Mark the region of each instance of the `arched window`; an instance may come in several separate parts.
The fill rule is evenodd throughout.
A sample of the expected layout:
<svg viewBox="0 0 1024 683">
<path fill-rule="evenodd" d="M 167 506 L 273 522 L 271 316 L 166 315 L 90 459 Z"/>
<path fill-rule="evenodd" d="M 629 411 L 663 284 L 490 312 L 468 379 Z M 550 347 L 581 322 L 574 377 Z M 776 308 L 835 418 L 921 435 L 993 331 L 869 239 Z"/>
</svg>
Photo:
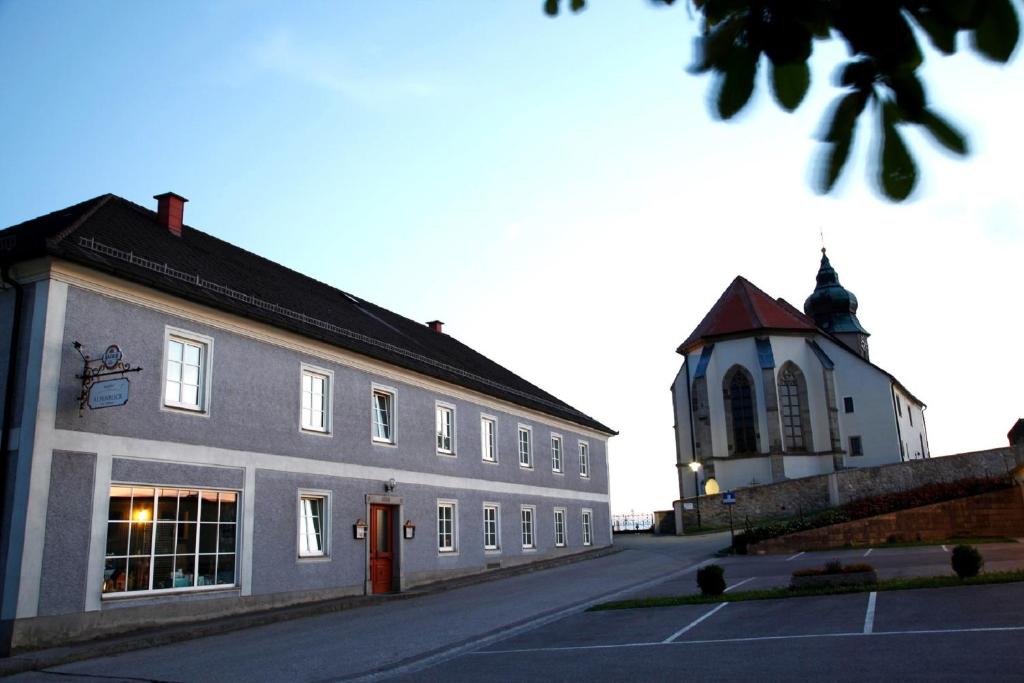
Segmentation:
<svg viewBox="0 0 1024 683">
<path fill-rule="evenodd" d="M 811 449 L 811 439 L 806 384 L 802 373 L 795 364 L 788 362 L 781 368 L 778 377 L 779 402 L 782 422 L 784 447 L 786 451 L 806 451 Z"/>
<path fill-rule="evenodd" d="M 757 435 L 755 427 L 756 413 L 755 407 L 753 382 L 748 372 L 740 366 L 734 366 L 726 375 L 724 383 L 728 425 L 732 439 L 732 454 L 758 453 Z"/>
</svg>

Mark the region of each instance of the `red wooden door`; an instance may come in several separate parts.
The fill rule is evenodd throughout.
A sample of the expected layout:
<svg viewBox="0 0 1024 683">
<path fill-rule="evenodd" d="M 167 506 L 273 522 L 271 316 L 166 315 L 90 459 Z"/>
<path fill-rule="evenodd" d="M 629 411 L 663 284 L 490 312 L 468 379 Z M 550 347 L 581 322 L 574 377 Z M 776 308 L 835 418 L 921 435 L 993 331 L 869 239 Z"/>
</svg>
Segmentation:
<svg viewBox="0 0 1024 683">
<path fill-rule="evenodd" d="M 392 591 L 393 557 L 393 538 L 392 507 L 384 505 L 371 505 L 370 514 L 370 564 L 372 593 L 387 593 Z"/>
</svg>

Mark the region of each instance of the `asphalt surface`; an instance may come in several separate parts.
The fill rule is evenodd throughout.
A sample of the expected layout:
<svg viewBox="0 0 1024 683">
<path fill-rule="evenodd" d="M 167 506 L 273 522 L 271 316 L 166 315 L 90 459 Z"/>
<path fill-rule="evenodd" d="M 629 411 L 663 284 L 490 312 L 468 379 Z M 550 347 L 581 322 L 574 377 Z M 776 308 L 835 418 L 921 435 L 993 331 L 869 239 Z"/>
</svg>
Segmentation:
<svg viewBox="0 0 1024 683">
<path fill-rule="evenodd" d="M 437 681 L 594 680 L 599 681 L 719 680 L 732 676 L 755 680 L 1024 680 L 1024 654 L 1018 645 L 1024 633 L 1024 583 L 596 612 L 582 611 L 591 604 L 612 599 L 696 592 L 694 571 L 727 541 L 727 534 L 713 537 L 616 539 L 622 553 L 408 600 L 291 621 L 66 665 L 11 678 L 27 681 L 157 680 L 279 681 L 372 680 Z M 935 546 L 719 559 L 732 591 L 786 584 L 793 569 L 820 565 L 830 559 L 871 562 L 882 577 L 949 574 L 949 549 Z M 988 570 L 1024 568 L 1024 544 L 980 545 Z"/>
</svg>

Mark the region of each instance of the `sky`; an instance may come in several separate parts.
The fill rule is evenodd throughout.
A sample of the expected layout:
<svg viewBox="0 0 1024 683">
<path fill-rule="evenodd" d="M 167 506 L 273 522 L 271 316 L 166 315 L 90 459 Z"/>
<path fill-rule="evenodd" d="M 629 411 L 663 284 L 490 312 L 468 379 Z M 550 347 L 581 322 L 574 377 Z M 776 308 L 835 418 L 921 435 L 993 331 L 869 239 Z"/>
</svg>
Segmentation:
<svg viewBox="0 0 1024 683">
<path fill-rule="evenodd" d="M 1022 66 L 985 63 L 967 49 L 950 58 L 927 52 L 924 74 L 933 106 L 970 133 L 970 158 L 954 159 L 914 131 L 907 133 L 923 176 L 911 200 L 897 206 L 878 197 L 870 182 L 871 123 L 861 122 L 850 167 L 831 196 L 811 190 L 817 131 L 836 90 L 830 75 L 845 53 L 838 42 L 816 43 L 811 92 L 796 114 L 777 109 L 761 81 L 753 103 L 731 123 L 716 121 L 708 108 L 709 78 L 687 74 L 698 24 L 685 5 L 664 9 L 640 0 L 593 0 L 582 14 L 547 18 L 540 0 L 498 3 L 447 1 L 409 3 L 211 0 L 174 2 L 0 0 L 0 226 L 8 226 L 108 191 L 154 208 L 153 194 L 172 190 L 187 197 L 186 223 L 414 319 L 445 321 L 445 331 L 621 433 L 609 442 L 612 508 L 616 514 L 667 509 L 678 495 L 670 385 L 683 360 L 674 351 L 737 274 L 800 307 L 813 288 L 823 238 L 842 283 L 860 299 L 859 319 L 870 333 L 871 357 L 924 402 L 933 456 L 1001 446 L 1012 423 L 1024 414 L 1020 267 L 1024 260 L 1024 200 L 1019 189 L 1024 140 L 1019 130 Z"/>
</svg>

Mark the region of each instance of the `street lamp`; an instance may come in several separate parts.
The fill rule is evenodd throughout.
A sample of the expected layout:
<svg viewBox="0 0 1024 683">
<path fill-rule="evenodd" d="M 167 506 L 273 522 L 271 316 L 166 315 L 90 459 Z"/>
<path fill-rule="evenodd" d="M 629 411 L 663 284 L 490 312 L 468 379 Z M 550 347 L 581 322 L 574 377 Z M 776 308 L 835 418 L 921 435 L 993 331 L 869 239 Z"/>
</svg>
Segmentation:
<svg viewBox="0 0 1024 683">
<path fill-rule="evenodd" d="M 694 475 L 695 489 L 695 504 L 697 511 L 697 523 L 699 529 L 701 526 L 701 519 L 699 497 L 699 492 L 698 473 L 702 466 L 700 462 L 694 460 L 688 465 Z"/>
</svg>

